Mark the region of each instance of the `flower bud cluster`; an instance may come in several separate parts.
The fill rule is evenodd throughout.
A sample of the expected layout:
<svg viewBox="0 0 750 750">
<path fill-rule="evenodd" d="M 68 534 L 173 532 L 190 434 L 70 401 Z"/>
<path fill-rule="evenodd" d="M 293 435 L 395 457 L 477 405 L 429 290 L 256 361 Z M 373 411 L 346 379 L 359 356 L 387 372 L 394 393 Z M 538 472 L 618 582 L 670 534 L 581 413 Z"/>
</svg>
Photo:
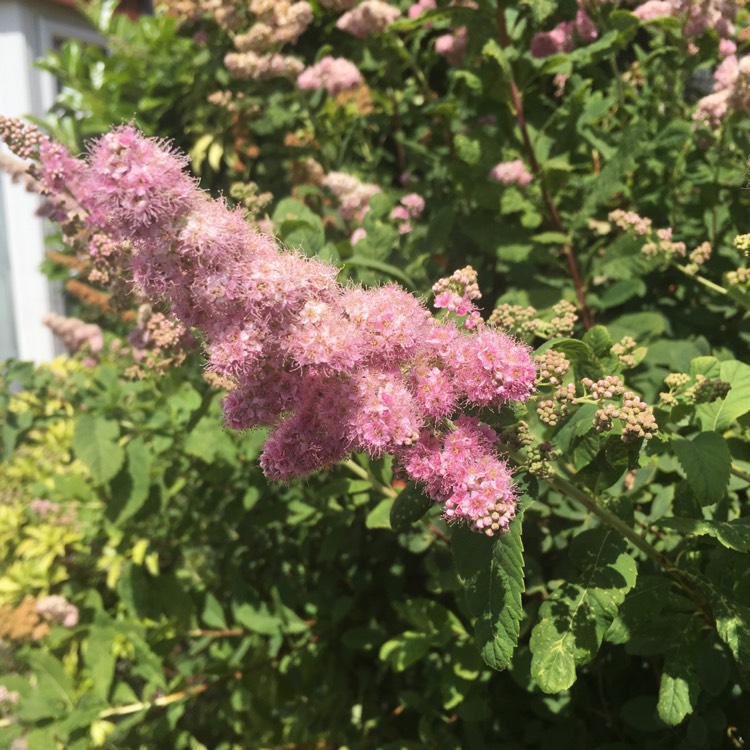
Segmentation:
<svg viewBox="0 0 750 750">
<path fill-rule="evenodd" d="M 527 466 L 529 473 L 542 479 L 548 479 L 554 476 L 554 470 L 551 463 L 556 454 L 554 447 L 550 442 L 544 442 L 528 450 L 528 461 Z"/>
<path fill-rule="evenodd" d="M 691 404 L 709 403 L 726 397 L 731 388 L 731 384 L 718 378 L 709 378 L 700 373 L 696 374 L 691 385 L 691 377 L 684 373 L 672 373 L 664 379 L 669 391 L 660 393 L 660 400 L 665 406 L 672 407 L 681 402 Z"/>
<path fill-rule="evenodd" d="M 432 290 L 435 295 L 434 306 L 439 309 L 445 309 L 459 316 L 471 315 L 478 311 L 473 301 L 482 297 L 477 281 L 477 272 L 470 265 L 454 272 L 451 276 L 439 280 L 433 285 Z"/>
<path fill-rule="evenodd" d="M 40 144 L 45 138 L 41 132 L 36 126 L 26 124 L 17 118 L 12 118 L 0 115 L 0 139 L 19 157 L 23 159 L 32 159 L 37 157 Z"/>
<path fill-rule="evenodd" d="M 733 241 L 733 246 L 740 252 L 747 256 L 750 256 L 750 234 L 743 234 L 735 237 Z"/>
<path fill-rule="evenodd" d="M 435 51 L 444 58 L 449 65 L 458 66 L 462 64 L 465 58 L 468 41 L 468 31 L 466 26 L 462 25 L 453 32 L 441 35 L 435 39 Z"/>
<path fill-rule="evenodd" d="M 685 265 L 684 269 L 686 273 L 693 276 L 698 273 L 700 267 L 707 262 L 711 255 L 712 251 L 712 247 L 710 243 L 706 241 L 691 251 L 688 257 L 690 262 Z"/>
<path fill-rule="evenodd" d="M 750 282 L 750 268 L 746 267 L 741 267 L 734 271 L 726 272 L 725 279 L 728 286 L 747 286 Z"/>
<path fill-rule="evenodd" d="M 616 225 L 625 230 L 630 230 L 639 236 L 645 237 L 647 241 L 642 248 L 643 254 L 650 257 L 658 257 L 665 261 L 674 260 L 685 256 L 687 251 L 685 243 L 672 239 L 673 233 L 672 228 L 661 228 L 653 230 L 651 220 L 640 216 L 636 213 L 631 211 L 627 212 L 618 209 L 610 212 L 609 217 Z M 696 248 L 696 258 L 708 257 L 705 247 Z M 707 253 L 710 254 L 710 245 L 709 247 Z"/>
<path fill-rule="evenodd" d="M 77 608 L 63 597 L 58 595 L 52 595 L 36 600 L 36 611 L 43 619 L 52 624 L 57 624 L 68 628 L 73 627 L 78 624 L 79 613 Z"/>
<path fill-rule="evenodd" d="M 372 183 L 364 183 L 355 176 L 341 172 L 330 172 L 323 179 L 321 184 L 332 192 L 340 203 L 340 211 L 342 218 L 348 221 L 361 222 L 369 208 L 368 204 L 371 197 L 381 192 L 381 188 L 377 185 Z"/>
<path fill-rule="evenodd" d="M 336 24 L 337 28 L 354 36 L 361 39 L 380 33 L 400 17 L 401 11 L 389 3 L 382 0 L 363 0 L 360 4 L 340 17 Z"/>
<path fill-rule="evenodd" d="M 634 9 L 633 14 L 638 18 L 642 20 L 664 17 L 676 17 L 684 19 L 683 34 L 689 39 L 693 39 L 703 35 L 710 29 L 715 30 L 719 37 L 728 38 L 732 37 L 735 32 L 733 21 L 737 13 L 737 4 L 735 0 L 648 0 Z"/>
<path fill-rule="evenodd" d="M 634 353 L 637 347 L 637 342 L 632 337 L 626 336 L 618 342 L 614 344 L 611 349 L 612 353 L 616 356 L 623 369 L 628 369 L 636 366 L 637 362 Z"/>
<path fill-rule="evenodd" d="M 524 186 L 528 184 L 533 180 L 533 175 L 527 170 L 523 161 L 519 159 L 511 161 L 499 163 L 492 168 L 489 174 L 489 179 L 504 185 L 515 185 Z"/>
<path fill-rule="evenodd" d="M 267 80 L 279 77 L 296 77 L 303 73 L 304 64 L 296 58 L 282 54 L 279 50 L 284 44 L 294 44 L 313 20 L 312 6 L 305 0 L 294 2 L 287 0 L 250 0 L 249 9 L 254 21 L 248 30 L 234 35 L 233 41 L 237 51 L 227 54 L 224 61 L 226 66 L 235 77 L 259 80 Z"/>
<path fill-rule="evenodd" d="M 616 399 L 617 403 L 606 404 L 595 413 L 593 423 L 599 433 L 612 430 L 617 420 L 622 430 L 621 438 L 622 442 L 631 442 L 638 439 L 651 439 L 659 430 L 652 409 L 635 394 L 631 391 L 626 391 L 624 384 L 618 376 L 607 376 L 595 382 L 588 378 L 582 379 L 582 385 L 591 392 L 592 397 L 597 401 L 602 401 Z"/>
<path fill-rule="evenodd" d="M 413 19 L 418 17 L 428 11 L 436 8 L 436 0 L 418 0 L 409 7 L 407 13 L 408 19 Z"/>
<path fill-rule="evenodd" d="M 390 218 L 397 221 L 400 234 L 407 234 L 411 232 L 413 228 L 412 221 L 420 216 L 424 209 L 425 205 L 424 199 L 416 193 L 411 193 L 400 199 L 400 204 L 391 211 Z"/>
<path fill-rule="evenodd" d="M 732 111 L 750 111 L 750 54 L 738 59 L 734 54 L 725 58 L 714 73 L 714 92 L 700 99 L 693 117 L 695 121 L 703 122 L 713 129 L 717 128 L 724 118 Z"/>
<path fill-rule="evenodd" d="M 466 519 L 472 527 L 489 535 L 504 530 L 515 511 L 515 496 L 508 466 L 494 453 L 495 434 L 489 427 L 462 415 L 463 407 L 498 407 L 510 400 L 525 401 L 533 390 L 536 372 L 528 348 L 502 333 L 489 330 L 464 333 L 451 322 L 434 319 L 421 301 L 392 283 L 372 290 L 337 284 L 338 268 L 320 260 L 280 250 L 272 238 L 255 232 L 238 212 L 202 193 L 183 169 L 186 160 L 163 143 L 144 137 L 127 125 L 98 138 L 75 172 L 76 199 L 87 212 L 87 222 L 117 241 L 130 243 L 129 269 L 137 286 L 154 302 L 167 301 L 182 326 L 198 328 L 205 337 L 210 369 L 235 384 L 223 405 L 227 424 L 235 430 L 268 425 L 271 431 L 260 458 L 261 468 L 273 480 L 303 476 L 339 461 L 353 450 L 376 456 L 388 451 L 407 473 L 423 482 L 450 520 Z M 151 335 L 169 340 L 174 331 L 160 328 Z M 446 426 L 454 418 L 455 430 Z"/>
<path fill-rule="evenodd" d="M 598 38 L 598 32 L 592 21 L 583 9 L 579 7 L 574 20 L 559 23 L 550 32 L 537 32 L 531 40 L 531 54 L 538 59 L 565 52 L 571 52 L 575 47 L 575 40 L 585 43 L 592 42 Z"/>
<path fill-rule="evenodd" d="M 530 338 L 534 337 L 547 338 L 565 337 L 570 335 L 578 318 L 575 306 L 563 299 L 551 308 L 547 315 L 551 315 L 550 320 L 543 320 L 536 309 L 532 306 L 511 305 L 506 303 L 499 304 L 488 318 L 488 325 L 514 332 L 522 338 Z"/>
<path fill-rule="evenodd" d="M 52 313 L 45 316 L 42 321 L 53 333 L 61 339 L 68 352 L 74 353 L 82 349 L 88 350 L 91 354 L 98 354 L 102 350 L 104 343 L 102 331 L 96 324 L 88 324 L 78 318 L 71 318 Z"/>
<path fill-rule="evenodd" d="M 574 383 L 566 386 L 561 386 L 556 389 L 552 399 L 541 402 L 537 408 L 537 414 L 541 422 L 550 426 L 556 426 L 562 417 L 566 416 L 570 411 L 571 407 L 575 401 L 576 395 Z"/>
<path fill-rule="evenodd" d="M 304 69 L 297 79 L 297 87 L 303 90 L 316 90 L 325 88 L 330 95 L 334 96 L 340 93 L 358 87 L 362 82 L 362 76 L 355 64 L 343 58 L 335 58 L 329 55 L 324 57 L 315 64 Z"/>
<path fill-rule="evenodd" d="M 548 348 L 544 353 L 535 356 L 534 360 L 537 366 L 538 374 L 537 383 L 538 385 L 545 381 L 553 385 L 559 385 L 562 381 L 562 379 L 570 367 L 570 362 L 563 353 Z"/>
<path fill-rule="evenodd" d="M 4 685 L 0 685 L 0 708 L 5 708 L 17 704 L 20 698 L 20 696 L 18 692 L 14 690 L 10 690 Z"/>
</svg>

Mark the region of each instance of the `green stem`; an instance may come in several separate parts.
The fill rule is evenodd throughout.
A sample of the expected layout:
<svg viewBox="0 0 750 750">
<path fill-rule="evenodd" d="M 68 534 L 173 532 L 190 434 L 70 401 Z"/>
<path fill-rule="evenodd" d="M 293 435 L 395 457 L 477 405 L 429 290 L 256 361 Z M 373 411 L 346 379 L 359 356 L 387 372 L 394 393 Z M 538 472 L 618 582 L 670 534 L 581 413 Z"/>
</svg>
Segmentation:
<svg viewBox="0 0 750 750">
<path fill-rule="evenodd" d="M 617 531 L 637 548 L 666 571 L 671 573 L 676 570 L 675 566 L 640 535 L 616 515 L 601 506 L 592 498 L 572 483 L 561 477 L 555 476 L 547 480 L 550 485 L 564 494 L 574 499 L 612 528 Z"/>
<path fill-rule="evenodd" d="M 734 475 L 746 481 L 750 482 L 750 472 L 746 471 L 747 470 L 742 469 L 734 464 L 730 464 L 730 472 Z"/>
<path fill-rule="evenodd" d="M 374 489 L 387 497 L 394 498 L 399 494 L 396 490 L 381 483 L 376 479 L 371 472 L 358 464 L 351 459 L 348 459 L 341 463 L 353 473 L 363 479 L 370 481 Z"/>
<path fill-rule="evenodd" d="M 692 274 L 687 271 L 684 266 L 674 263 L 675 267 L 685 275 L 717 293 L 725 296 L 728 295 L 728 291 L 723 287 L 698 274 Z"/>
</svg>

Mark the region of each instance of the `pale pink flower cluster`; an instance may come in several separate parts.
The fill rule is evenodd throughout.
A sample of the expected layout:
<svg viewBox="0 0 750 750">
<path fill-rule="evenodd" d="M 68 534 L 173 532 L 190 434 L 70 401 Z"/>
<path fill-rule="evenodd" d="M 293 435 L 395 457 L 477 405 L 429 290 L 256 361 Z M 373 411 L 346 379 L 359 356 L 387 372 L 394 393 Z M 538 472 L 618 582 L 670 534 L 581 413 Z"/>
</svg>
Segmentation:
<svg viewBox="0 0 750 750">
<path fill-rule="evenodd" d="M 36 600 L 36 613 L 48 622 L 60 625 L 70 628 L 78 624 L 79 617 L 79 613 L 77 608 L 63 597 L 58 595 L 52 595 Z"/>
<path fill-rule="evenodd" d="M 407 12 L 408 19 L 413 19 L 418 17 L 427 11 L 437 8 L 435 0 L 418 0 L 410 6 Z"/>
<path fill-rule="evenodd" d="M 353 247 L 359 242 L 367 237 L 367 233 L 365 229 L 361 227 L 357 227 L 352 233 L 350 238 L 350 242 Z"/>
<path fill-rule="evenodd" d="M 497 331 L 462 332 L 452 322 L 436 320 L 420 300 L 393 284 L 371 289 L 337 284 L 338 269 L 320 260 L 281 250 L 272 238 L 255 232 L 237 212 L 203 194 L 183 171 L 186 159 L 125 125 L 96 140 L 78 175 L 81 193 L 76 198 L 89 211 L 89 221 L 116 239 L 130 240 L 130 268 L 135 282 L 151 300 L 167 300 L 183 326 L 197 328 L 204 334 L 210 369 L 235 383 L 224 403 L 225 420 L 231 428 L 271 427 L 259 461 L 268 478 L 283 479 L 305 475 L 343 459 L 349 452 L 392 453 L 406 473 L 427 483 L 427 490 L 450 520 L 466 519 L 474 528 L 489 534 L 504 530 L 514 513 L 514 494 L 508 467 L 492 450 L 494 432 L 461 416 L 463 407 L 497 407 L 510 400 L 525 400 L 533 389 L 536 372 L 528 347 Z M 42 605 L 49 615 L 71 623 L 78 615 L 60 598 Z M 424 445 L 440 454 L 439 482 L 418 459 Z M 444 420 L 456 418 L 456 430 Z"/>
<path fill-rule="evenodd" d="M 482 297 L 479 289 L 477 273 L 470 265 L 454 272 L 451 276 L 441 279 L 433 285 L 432 290 L 435 296 L 433 307 L 440 309 L 445 309 L 461 317 L 468 316 L 464 322 L 464 327 L 471 329 L 480 327 L 483 323 L 478 310 L 473 301 Z"/>
<path fill-rule="evenodd" d="M 77 318 L 62 316 L 58 314 L 52 313 L 45 316 L 42 321 L 53 333 L 61 339 L 67 351 L 74 353 L 84 348 L 93 354 L 98 354 L 102 350 L 104 343 L 103 333 L 99 326 L 92 324 L 88 324 Z"/>
<path fill-rule="evenodd" d="M 297 80 L 297 86 L 303 90 L 314 90 L 325 88 L 331 96 L 358 87 L 362 82 L 362 76 L 355 64 L 343 58 L 335 58 L 329 55 L 324 57 L 317 63 L 306 68 L 299 76 Z"/>
<path fill-rule="evenodd" d="M 357 4 L 358 0 L 318 0 L 321 7 L 334 10 L 339 12 L 351 9 L 351 8 Z"/>
<path fill-rule="evenodd" d="M 644 237 L 647 241 L 642 248 L 643 255 L 654 257 L 660 257 L 666 260 L 671 260 L 684 257 L 687 251 L 686 243 L 673 240 L 673 230 L 669 227 L 654 229 L 651 219 L 641 216 L 634 212 L 617 209 L 609 213 L 609 217 L 615 224 L 626 231 L 630 230 L 640 237 Z"/>
<path fill-rule="evenodd" d="M 5 706 L 14 705 L 18 703 L 20 696 L 18 692 L 14 690 L 10 690 L 4 685 L 0 685 L 0 706 Z"/>
<path fill-rule="evenodd" d="M 584 43 L 592 42 L 598 38 L 598 31 L 588 15 L 583 9 L 579 7 L 574 20 L 559 23 L 550 32 L 537 32 L 532 39 L 530 48 L 533 56 L 537 58 L 542 58 L 563 52 L 569 52 L 574 49 L 576 39 Z"/>
<path fill-rule="evenodd" d="M 684 33 L 687 38 L 693 39 L 704 34 L 707 30 L 712 29 L 722 38 L 728 39 L 734 35 L 735 29 L 733 22 L 736 16 L 738 7 L 736 0 L 648 0 L 633 10 L 634 15 L 641 20 L 649 20 L 662 17 L 681 17 L 685 19 Z"/>
<path fill-rule="evenodd" d="M 312 6 L 305 0 L 294 2 L 287 0 L 251 0 L 249 10 L 255 15 L 255 22 L 248 30 L 234 36 L 234 42 L 237 52 L 227 53 L 224 61 L 227 68 L 235 77 L 265 80 L 282 77 L 297 77 L 302 71 L 305 65 L 296 58 L 282 54 L 278 50 L 282 45 L 295 43 L 313 20 Z"/>
<path fill-rule="evenodd" d="M 460 26 L 452 33 L 439 36 L 435 41 L 435 50 L 439 54 L 452 66 L 457 66 L 462 64 L 465 57 L 468 40 L 467 26 Z"/>
<path fill-rule="evenodd" d="M 242 53 L 228 53 L 224 60 L 225 65 L 232 75 L 238 78 L 250 78 L 261 81 L 277 78 L 293 78 L 299 75 L 304 69 L 304 64 L 296 58 L 278 53 L 262 54 L 250 51 Z"/>
<path fill-rule="evenodd" d="M 411 193 L 400 199 L 400 205 L 396 207 L 391 211 L 390 218 L 397 221 L 400 234 L 407 234 L 411 232 L 413 228 L 412 221 L 420 216 L 423 211 L 425 206 L 424 199 L 416 193 Z"/>
<path fill-rule="evenodd" d="M 368 202 L 376 194 L 382 192 L 378 185 L 371 183 L 364 183 L 353 175 L 340 172 L 330 172 L 323 179 L 321 184 L 332 192 L 339 201 L 341 216 L 348 221 L 361 222 L 369 209 Z"/>
<path fill-rule="evenodd" d="M 732 55 L 725 58 L 714 73 L 714 92 L 700 99 L 693 117 L 696 121 L 705 122 L 710 128 L 716 128 L 727 115 L 733 111 L 750 111 L 750 55 L 744 56 L 738 60 L 736 56 Z"/>
<path fill-rule="evenodd" d="M 336 24 L 337 28 L 361 39 L 382 32 L 401 16 L 401 11 L 384 0 L 364 0 L 360 4 L 340 17 Z"/>
<path fill-rule="evenodd" d="M 499 163 L 493 167 L 489 174 L 489 179 L 507 185 L 514 185 L 524 186 L 528 184 L 532 181 L 533 177 L 528 171 L 522 160 L 518 159 L 507 162 L 503 162 Z"/>
</svg>

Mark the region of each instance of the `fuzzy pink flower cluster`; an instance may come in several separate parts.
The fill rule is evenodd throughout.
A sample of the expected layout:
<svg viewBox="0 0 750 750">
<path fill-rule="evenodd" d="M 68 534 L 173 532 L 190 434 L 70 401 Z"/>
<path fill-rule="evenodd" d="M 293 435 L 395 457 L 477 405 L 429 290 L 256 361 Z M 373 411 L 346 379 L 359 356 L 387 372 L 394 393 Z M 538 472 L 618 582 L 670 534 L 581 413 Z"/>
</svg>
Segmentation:
<svg viewBox="0 0 750 750">
<path fill-rule="evenodd" d="M 736 16 L 738 7 L 736 0 L 648 0 L 634 9 L 633 14 L 642 21 L 663 17 L 681 17 L 685 19 L 684 33 L 687 38 L 694 39 L 712 28 L 721 38 L 728 39 L 734 36 L 735 30 L 733 22 Z"/>
<path fill-rule="evenodd" d="M 341 16 L 336 23 L 337 28 L 361 39 L 380 33 L 400 17 L 402 11 L 383 0 L 364 0 L 360 4 Z"/>
<path fill-rule="evenodd" d="M 36 600 L 36 613 L 48 622 L 60 625 L 70 628 L 78 624 L 79 617 L 79 613 L 77 608 L 62 596 L 56 595 L 52 595 Z"/>
<path fill-rule="evenodd" d="M 727 115 L 733 111 L 750 111 L 750 54 L 738 59 L 734 54 L 725 58 L 714 73 L 714 92 L 700 99 L 697 104 L 697 109 L 693 116 L 694 120 L 705 123 L 712 128 L 716 128 Z"/>
<path fill-rule="evenodd" d="M 0 706 L 8 706 L 17 704 L 20 698 L 20 696 L 18 692 L 14 690 L 10 690 L 4 685 L 0 685 Z"/>
<path fill-rule="evenodd" d="M 361 84 L 362 76 L 355 64 L 343 58 L 335 58 L 329 55 L 324 57 L 317 63 L 306 68 L 299 76 L 297 80 L 297 86 L 303 90 L 314 90 L 325 88 L 331 96 L 355 88 Z"/>
<path fill-rule="evenodd" d="M 542 58 L 563 52 L 571 52 L 574 48 L 576 39 L 584 43 L 592 42 L 598 38 L 598 31 L 585 10 L 579 7 L 574 20 L 562 22 L 548 32 L 537 32 L 532 39 L 530 48 L 533 56 L 537 58 Z"/>
<path fill-rule="evenodd" d="M 507 185 L 514 185 L 524 186 L 528 184 L 532 181 L 533 177 L 528 171 L 522 160 L 518 159 L 507 162 L 503 162 L 499 163 L 493 167 L 489 174 L 489 179 Z"/>
<path fill-rule="evenodd" d="M 259 460 L 266 475 L 274 480 L 302 476 L 340 461 L 351 451 L 364 451 L 374 456 L 390 452 L 407 474 L 426 483 L 428 492 L 451 520 L 466 519 L 474 528 L 489 534 L 504 530 L 514 513 L 514 493 L 508 467 L 492 450 L 494 432 L 461 416 L 463 407 L 497 407 L 510 400 L 525 400 L 532 391 L 536 373 L 528 348 L 503 333 L 485 329 L 477 333 L 463 333 L 452 322 L 436 320 L 420 300 L 393 284 L 371 289 L 337 284 L 338 269 L 323 261 L 280 250 L 273 238 L 255 232 L 238 212 L 202 193 L 184 171 L 186 159 L 157 140 L 143 138 L 132 126 L 116 128 L 96 141 L 76 175 L 77 200 L 89 213 L 88 221 L 117 240 L 130 241 L 130 267 L 135 283 L 154 301 L 167 300 L 182 325 L 199 329 L 205 337 L 209 368 L 235 384 L 223 405 L 226 423 L 234 429 L 270 426 L 270 434 Z M 439 481 L 418 459 L 428 447 L 430 456 L 440 455 Z"/>
<path fill-rule="evenodd" d="M 321 184 L 332 192 L 340 203 L 340 213 L 345 220 L 361 222 L 369 209 L 368 202 L 376 194 L 382 192 L 380 187 L 373 183 L 364 183 L 353 175 L 341 172 L 331 172 L 324 177 Z"/>
<path fill-rule="evenodd" d="M 407 234 L 411 232 L 413 227 L 411 222 L 422 214 L 425 206 L 424 199 L 416 193 L 411 193 L 400 199 L 400 205 L 396 207 L 391 211 L 390 218 L 397 221 L 400 234 Z"/>
</svg>

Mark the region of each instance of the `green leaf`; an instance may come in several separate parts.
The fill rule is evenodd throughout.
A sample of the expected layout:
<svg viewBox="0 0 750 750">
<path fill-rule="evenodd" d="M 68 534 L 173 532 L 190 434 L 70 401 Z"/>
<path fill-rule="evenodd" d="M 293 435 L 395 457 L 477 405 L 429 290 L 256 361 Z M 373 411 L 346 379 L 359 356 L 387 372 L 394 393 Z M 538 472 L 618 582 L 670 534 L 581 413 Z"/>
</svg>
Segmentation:
<svg viewBox="0 0 750 750">
<path fill-rule="evenodd" d="M 391 511 L 394 501 L 390 498 L 385 498 L 378 503 L 367 515 L 365 521 L 365 527 L 372 529 L 391 529 L 390 517 Z"/>
<path fill-rule="evenodd" d="M 117 441 L 119 437 L 119 425 L 114 421 L 87 414 L 79 416 L 76 422 L 73 439 L 73 447 L 77 456 L 85 463 L 97 483 L 104 484 L 114 477 L 123 465 L 125 453 Z"/>
<path fill-rule="evenodd" d="M 206 594 L 204 606 L 201 618 L 206 625 L 213 628 L 223 629 L 227 628 L 227 624 L 226 619 L 222 605 L 215 596 L 208 592 Z"/>
<path fill-rule="evenodd" d="M 681 723 L 693 711 L 699 690 L 699 685 L 694 666 L 694 661 L 686 655 L 669 656 L 665 663 L 660 682 L 657 710 L 658 714 L 662 721 L 671 726 L 675 726 Z"/>
<path fill-rule="evenodd" d="M 582 532 L 572 541 L 570 555 L 581 573 L 575 581 L 563 583 L 542 605 L 539 612 L 540 619 L 532 633 L 530 645 L 532 653 L 531 674 L 543 692 L 555 693 L 569 688 L 575 681 L 575 667 L 591 660 L 598 651 L 605 633 L 616 617 L 619 606 L 635 583 L 637 574 L 636 564 L 627 552 L 625 540 L 610 529 L 591 529 Z"/>
<path fill-rule="evenodd" d="M 481 157 L 481 147 L 479 141 L 458 133 L 454 139 L 457 154 L 460 159 L 466 163 L 472 166 L 476 165 L 479 161 Z"/>
<path fill-rule="evenodd" d="M 457 570 L 465 586 L 468 609 L 475 619 L 475 639 L 483 659 L 492 669 L 503 670 L 510 664 L 517 643 L 524 614 L 521 597 L 524 590 L 524 566 L 521 533 L 522 510 L 510 524 L 509 531 L 492 540 L 466 528 L 455 528 L 452 538 L 453 555 Z"/>
<path fill-rule="evenodd" d="M 595 325 L 584 334 L 583 340 L 591 349 L 597 357 L 603 357 L 610 353 L 613 342 L 606 328 L 601 325 Z"/>
<path fill-rule="evenodd" d="M 115 670 L 116 656 L 113 647 L 113 639 L 116 631 L 111 627 L 100 625 L 95 625 L 90 628 L 86 643 L 85 658 L 86 664 L 93 683 L 92 691 L 100 698 L 106 701 L 108 696 Z"/>
<path fill-rule="evenodd" d="M 686 536 L 709 536 L 714 538 L 727 548 L 744 553 L 750 553 L 750 519 L 744 518 L 729 522 L 713 521 L 701 519 L 685 518 L 664 518 L 655 522 L 658 526 L 675 530 Z"/>
<path fill-rule="evenodd" d="M 232 613 L 236 622 L 254 632 L 264 635 L 274 636 L 280 634 L 281 623 L 278 617 L 271 615 L 268 611 L 267 605 L 263 602 L 258 608 L 247 602 L 238 603 L 233 601 L 232 606 Z"/>
<path fill-rule="evenodd" d="M 410 482 L 398 495 L 394 500 L 390 509 L 390 527 L 397 532 L 406 531 L 414 523 L 421 519 L 427 513 L 433 502 L 420 491 L 416 484 Z"/>
<path fill-rule="evenodd" d="M 702 432 L 693 439 L 677 439 L 672 441 L 676 456 L 697 499 L 703 505 L 715 503 L 723 497 L 727 489 L 730 477 L 731 457 L 727 443 L 721 436 L 714 432 Z"/>
<path fill-rule="evenodd" d="M 412 278 L 395 266 L 375 259 L 358 256 L 355 255 L 343 261 L 345 266 L 360 266 L 380 271 L 402 281 L 408 288 L 414 289 L 416 285 Z"/>
<path fill-rule="evenodd" d="M 115 524 L 122 524 L 137 513 L 148 498 L 150 483 L 151 454 L 142 438 L 138 435 L 127 444 L 125 451 L 127 456 L 127 469 L 121 471 L 111 484 L 112 496 L 105 511 L 106 517 Z"/>
<path fill-rule="evenodd" d="M 722 430 L 727 428 L 739 417 L 750 411 L 750 366 L 736 360 L 729 360 L 721 363 L 719 378 L 730 383 L 731 389 L 725 398 L 711 403 L 698 406 L 696 413 L 701 422 L 702 426 L 705 430 Z"/>
<path fill-rule="evenodd" d="M 395 671 L 403 671 L 427 655 L 431 644 L 431 638 L 425 633 L 410 631 L 406 631 L 396 638 L 385 642 L 380 648 L 379 657 L 381 661 L 387 661 Z"/>
</svg>

